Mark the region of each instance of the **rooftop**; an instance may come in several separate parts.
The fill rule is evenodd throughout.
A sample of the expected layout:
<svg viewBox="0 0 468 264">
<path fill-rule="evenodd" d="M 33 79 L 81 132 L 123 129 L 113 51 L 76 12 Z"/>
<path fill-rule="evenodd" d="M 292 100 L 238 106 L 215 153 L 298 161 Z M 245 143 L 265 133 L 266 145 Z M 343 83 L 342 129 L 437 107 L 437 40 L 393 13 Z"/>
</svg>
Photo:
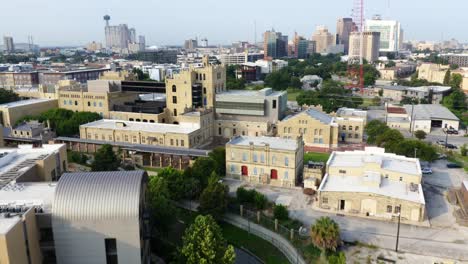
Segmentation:
<svg viewBox="0 0 468 264">
<path fill-rule="evenodd" d="M 294 118 L 303 113 L 305 113 L 311 117 L 318 120 L 323 123 L 326 124 L 330 124 L 334 123 L 334 118 L 331 116 L 319 110 L 313 109 L 312 108 L 295 114 L 290 115 L 284 118 L 282 121 L 285 121 Z"/>
<path fill-rule="evenodd" d="M 127 121 L 108 119 L 102 119 L 79 126 L 81 127 L 93 128 L 108 129 L 121 130 L 134 131 L 140 131 L 160 133 L 173 133 L 188 134 L 196 131 L 200 128 L 198 124 L 192 123 L 169 124 L 159 123 L 145 123 L 141 122 Z"/>
<path fill-rule="evenodd" d="M 4 148 L 0 149 L 0 189 L 14 181 L 19 178 L 22 174 L 26 172 L 35 166 L 38 160 L 42 160 L 51 155 L 57 152 L 64 144 L 46 144 L 39 148 L 35 148 L 31 145 L 19 145 L 18 148 Z"/>
<path fill-rule="evenodd" d="M 23 207 L 27 208 L 34 207 L 42 208 L 44 213 L 50 213 L 52 209 L 52 203 L 53 205 L 55 191 L 57 184 L 56 182 L 51 183 L 49 182 L 27 182 L 25 183 L 12 183 L 5 186 L 0 190 L 0 207 L 15 207 L 13 208 Z"/>
<path fill-rule="evenodd" d="M 319 188 L 319 191 L 332 192 L 341 192 L 364 193 L 371 193 L 409 201 L 418 203 L 425 204 L 425 201 L 422 188 L 420 184 L 409 184 L 404 182 L 394 181 L 384 178 L 380 178 L 380 185 L 376 186 L 371 186 L 365 181 L 374 180 L 367 177 L 360 176 L 326 175 Z"/>
<path fill-rule="evenodd" d="M 17 223 L 21 221 L 21 217 L 18 215 L 19 216 L 14 216 L 6 217 L 5 215 L 1 214 L 0 217 L 0 234 L 3 235 L 7 234 Z"/>
<path fill-rule="evenodd" d="M 2 104 L 0 104 L 0 108 L 11 108 L 18 107 L 22 106 L 35 104 L 52 101 L 55 101 L 55 99 L 28 99 L 26 100 L 22 100 L 8 103 Z"/>
<path fill-rule="evenodd" d="M 381 169 L 413 175 L 421 175 L 421 170 L 419 160 L 414 158 L 409 158 L 391 153 L 385 153 L 383 148 L 373 147 L 366 147 L 364 151 L 358 150 L 352 151 L 336 152 L 338 151 L 333 152 L 327 163 L 328 167 L 363 167 L 367 163 L 375 163 L 379 164 Z"/>
<path fill-rule="evenodd" d="M 344 108 L 339 108 L 336 113 L 338 115 L 336 116 L 348 117 L 353 116 L 351 117 L 356 117 L 367 118 L 367 111 L 359 109 L 350 108 L 342 107 Z"/>
<path fill-rule="evenodd" d="M 220 93 L 216 94 L 217 100 L 218 98 L 227 97 L 237 96 L 246 97 L 262 97 L 273 96 L 279 96 L 287 92 L 283 91 L 273 91 L 272 88 L 265 88 L 257 91 L 255 90 L 230 90 Z"/>
<path fill-rule="evenodd" d="M 271 149 L 288 150 L 296 150 L 298 147 L 298 141 L 293 139 L 287 139 L 276 137 L 264 137 L 266 136 L 258 137 L 238 136 L 231 139 L 227 144 L 241 146 L 250 146 L 250 143 L 253 143 L 254 146 L 264 146 L 269 145 Z"/>
<path fill-rule="evenodd" d="M 387 113 L 402 114 L 406 114 L 406 109 L 402 107 L 387 107 Z"/>
<path fill-rule="evenodd" d="M 452 112 L 445 107 L 441 105 L 437 104 L 417 104 L 419 105 L 414 105 L 414 109 L 413 114 L 415 120 L 439 119 L 443 119 L 454 120 L 458 121 L 460 119 L 459 118 L 455 116 Z M 412 111 L 412 105 L 404 105 L 404 109 L 405 108 L 407 113 L 411 113 Z"/>
</svg>

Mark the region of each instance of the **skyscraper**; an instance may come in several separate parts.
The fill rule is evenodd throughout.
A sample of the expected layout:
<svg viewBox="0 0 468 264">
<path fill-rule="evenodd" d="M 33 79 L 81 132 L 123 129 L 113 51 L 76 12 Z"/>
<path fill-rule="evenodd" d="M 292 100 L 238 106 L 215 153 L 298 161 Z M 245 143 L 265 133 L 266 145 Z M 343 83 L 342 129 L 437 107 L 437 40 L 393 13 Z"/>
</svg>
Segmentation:
<svg viewBox="0 0 468 264">
<path fill-rule="evenodd" d="M 352 18 L 339 18 L 337 22 L 336 37 L 336 44 L 343 44 L 344 46 L 344 50 L 345 54 L 348 54 L 349 48 L 349 37 L 355 26 L 354 22 L 353 22 Z"/>
<path fill-rule="evenodd" d="M 136 30 L 133 28 L 129 29 L 127 24 L 121 24 L 114 26 L 109 25 L 110 16 L 106 15 L 103 19 L 106 21 L 105 32 L 105 36 L 106 48 L 113 49 L 111 48 L 123 49 L 127 49 L 129 43 L 136 43 Z"/>
<path fill-rule="evenodd" d="M 7 53 L 13 53 L 15 49 L 14 44 L 13 38 L 9 36 L 4 36 L 3 40 L 4 44 L 4 48 Z"/>
<path fill-rule="evenodd" d="M 363 32 L 363 38 L 362 57 L 369 62 L 373 62 L 377 61 L 379 57 L 380 37 L 380 32 Z M 361 48 L 360 44 L 361 38 L 361 32 L 351 32 L 349 39 L 349 60 L 359 60 L 360 56 Z"/>
<path fill-rule="evenodd" d="M 273 30 L 269 31 L 264 32 L 264 50 L 265 58 L 268 59 L 273 59 L 277 58 L 286 57 L 288 53 L 287 51 L 288 47 L 288 36 L 284 35 L 283 36 L 281 32 L 276 32 Z"/>
<path fill-rule="evenodd" d="M 316 42 L 316 52 L 321 53 L 326 53 L 329 46 L 331 46 L 335 44 L 335 38 L 328 30 L 325 26 L 317 26 L 316 30 L 312 36 L 312 40 Z"/>
<path fill-rule="evenodd" d="M 138 41 L 140 48 L 139 47 L 140 51 L 144 51 L 146 48 L 146 43 L 145 36 L 141 35 L 139 36 L 138 37 Z"/>
<path fill-rule="evenodd" d="M 129 41 L 132 43 L 136 43 L 137 41 L 136 39 L 137 37 L 135 28 L 130 28 L 129 31 Z"/>
<path fill-rule="evenodd" d="M 394 53 L 399 51 L 401 47 L 403 40 L 403 31 L 399 22 L 394 20 L 382 20 L 381 16 L 377 15 L 371 19 L 365 21 L 365 31 L 380 32 L 380 52 L 387 52 Z"/>
<path fill-rule="evenodd" d="M 187 50 L 191 51 L 195 50 L 198 46 L 198 40 L 197 38 L 195 39 L 191 39 L 185 40 L 184 45 L 184 49 Z"/>
</svg>

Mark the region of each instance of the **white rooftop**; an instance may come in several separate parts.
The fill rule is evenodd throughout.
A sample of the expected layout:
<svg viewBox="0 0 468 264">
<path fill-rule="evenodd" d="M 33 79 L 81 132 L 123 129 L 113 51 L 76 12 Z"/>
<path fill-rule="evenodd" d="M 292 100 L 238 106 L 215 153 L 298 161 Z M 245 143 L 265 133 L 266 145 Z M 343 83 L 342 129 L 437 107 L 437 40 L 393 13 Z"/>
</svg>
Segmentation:
<svg viewBox="0 0 468 264">
<path fill-rule="evenodd" d="M 384 178 L 379 177 L 380 185 L 370 186 L 365 182 L 371 180 L 376 180 L 374 176 L 367 177 L 343 175 L 330 175 L 326 174 L 324 179 L 319 187 L 319 191 L 332 192 L 342 192 L 365 193 L 371 193 L 386 196 L 418 203 L 425 204 L 425 201 L 422 188 L 420 184 L 414 184 L 415 189 L 411 191 L 411 184 L 398 181 L 394 181 Z"/>
<path fill-rule="evenodd" d="M 298 141 L 294 139 L 287 139 L 276 137 L 264 137 L 266 136 L 258 137 L 238 136 L 231 139 L 227 144 L 235 145 L 240 146 L 249 146 L 251 142 L 255 146 L 264 146 L 268 143 L 271 149 L 290 150 L 296 150 L 298 147 Z"/>
<path fill-rule="evenodd" d="M 450 110 L 443 106 L 438 104 L 417 104 L 419 105 L 414 105 L 414 112 L 413 109 L 412 105 L 404 105 L 404 109 L 405 108 L 407 113 L 411 113 L 413 112 L 414 118 L 416 120 L 429 120 L 436 119 L 459 120 L 459 118 L 453 114 Z"/>
<path fill-rule="evenodd" d="M 128 121 L 108 119 L 103 119 L 96 121 L 92 122 L 79 126 L 84 127 L 106 129 L 124 130 L 131 131 L 141 131 L 159 133 L 169 133 L 188 134 L 196 131 L 200 128 L 198 124 L 192 123 L 169 124 L 161 123 L 146 123 L 142 122 Z"/>
<path fill-rule="evenodd" d="M 260 90 L 230 90 L 216 94 L 217 99 L 220 99 L 228 97 L 257 97 L 264 98 L 270 96 L 278 96 L 283 94 L 287 92 L 285 91 L 275 91 L 271 89 L 273 88 L 264 88 Z"/>
<path fill-rule="evenodd" d="M 367 118 L 367 111 L 359 109 L 342 107 L 344 108 L 339 108 L 336 113 L 339 117 L 343 116 L 344 117 L 350 117 L 350 116 L 354 117 Z"/>
<path fill-rule="evenodd" d="M 52 209 L 52 205 L 54 200 L 55 191 L 57 183 L 55 182 L 31 182 L 27 183 L 12 183 L 7 185 L 0 190 L 0 207 L 33 207 L 33 206 L 42 208 L 45 213 L 50 213 Z"/>
<path fill-rule="evenodd" d="M 22 100 L 8 103 L 2 104 L 0 104 L 0 108 L 11 108 L 28 105 L 41 103 L 50 101 L 54 101 L 57 99 L 29 99 L 25 100 Z"/>
<path fill-rule="evenodd" d="M 327 163 L 328 167 L 363 167 L 367 163 L 378 163 L 382 169 L 414 175 L 422 175 L 419 160 L 414 158 L 409 158 L 391 153 L 385 153 L 383 148 L 371 147 L 366 147 L 364 151 L 356 150 L 355 151 L 333 152 Z"/>
<path fill-rule="evenodd" d="M 2 215 L 0 215 L 0 234 L 3 235 L 7 234 L 9 230 L 15 226 L 20 220 L 21 222 L 21 217 L 19 216 L 6 217 Z"/>
</svg>

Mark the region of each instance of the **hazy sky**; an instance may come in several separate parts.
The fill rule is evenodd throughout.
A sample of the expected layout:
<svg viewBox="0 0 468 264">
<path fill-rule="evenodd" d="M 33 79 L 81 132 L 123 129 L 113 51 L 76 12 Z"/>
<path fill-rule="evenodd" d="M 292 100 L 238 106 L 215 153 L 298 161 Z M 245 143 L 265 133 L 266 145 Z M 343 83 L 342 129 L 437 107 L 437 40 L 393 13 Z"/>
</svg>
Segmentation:
<svg viewBox="0 0 468 264">
<path fill-rule="evenodd" d="M 254 20 L 257 25 L 257 40 L 261 39 L 262 32 L 273 27 L 284 34 L 292 35 L 294 31 L 309 38 L 317 25 L 327 25 L 331 31 L 335 33 L 337 17 L 351 16 L 353 0 L 231 0 L 233 1 L 217 0 L 82 0 L 4 0 L 0 6 L 0 35 L 10 35 L 14 37 L 15 42 L 27 42 L 27 35 L 33 35 L 36 43 L 42 45 L 69 45 L 84 44 L 93 40 L 103 42 L 104 36 L 104 26 L 103 15 L 107 14 L 111 16 L 111 24 L 125 23 L 136 28 L 138 35 L 145 35 L 147 44 L 153 45 L 176 44 L 181 45 L 185 39 L 197 36 L 208 38 L 210 44 L 226 44 L 240 40 L 254 41 Z M 460 41 L 468 42 L 468 30 L 466 20 L 468 5 L 468 0 L 366 0 L 366 17 L 370 17 L 375 13 L 381 14 L 386 18 L 396 19 L 400 21 L 405 32 L 405 39 L 434 40 L 456 38 Z"/>
</svg>

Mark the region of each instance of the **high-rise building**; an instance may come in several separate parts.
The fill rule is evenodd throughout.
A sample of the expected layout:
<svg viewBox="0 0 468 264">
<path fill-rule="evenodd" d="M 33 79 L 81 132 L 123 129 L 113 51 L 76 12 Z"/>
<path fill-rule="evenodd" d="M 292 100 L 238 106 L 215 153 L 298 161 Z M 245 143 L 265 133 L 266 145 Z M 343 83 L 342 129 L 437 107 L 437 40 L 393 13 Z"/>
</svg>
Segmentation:
<svg viewBox="0 0 468 264">
<path fill-rule="evenodd" d="M 136 39 L 137 37 L 135 28 L 130 28 L 129 31 L 129 42 L 132 43 L 136 43 L 137 41 Z"/>
<path fill-rule="evenodd" d="M 197 38 L 195 39 L 191 39 L 185 40 L 184 47 L 185 50 L 193 51 L 194 50 L 198 47 L 198 40 Z"/>
<path fill-rule="evenodd" d="M 4 41 L 4 49 L 7 53 L 11 53 L 14 52 L 15 49 L 14 44 L 13 38 L 9 36 L 4 36 L 3 43 Z"/>
<path fill-rule="evenodd" d="M 334 45 L 335 43 L 335 38 L 328 30 L 325 26 L 317 26 L 316 30 L 312 36 L 312 40 L 316 42 L 316 52 L 321 53 L 326 53 L 328 49 L 328 47 Z"/>
<path fill-rule="evenodd" d="M 139 36 L 138 37 L 138 42 L 140 51 L 144 51 L 146 48 L 146 43 L 145 36 L 141 35 Z"/>
<path fill-rule="evenodd" d="M 367 60 L 368 62 L 372 62 L 377 61 L 379 56 L 380 38 L 380 32 L 369 32 L 365 31 L 367 32 L 363 32 L 362 41 L 363 39 L 362 55 L 363 59 Z M 360 59 L 361 48 L 360 44 L 361 40 L 361 32 L 351 32 L 349 39 L 349 59 Z"/>
<path fill-rule="evenodd" d="M 105 31 L 105 42 L 106 48 L 111 49 L 127 49 L 129 43 L 136 43 L 136 30 L 133 28 L 128 28 L 127 24 L 121 24 L 113 26 L 109 25 L 110 16 L 107 15 L 103 17 L 106 22 Z"/>
<path fill-rule="evenodd" d="M 371 19 L 365 21 L 365 31 L 376 32 L 380 32 L 380 52 L 388 52 L 393 53 L 398 52 L 401 48 L 403 40 L 403 31 L 399 22 L 394 20 L 383 20 L 378 14 Z"/>
<path fill-rule="evenodd" d="M 286 57 L 288 53 L 287 51 L 288 45 L 288 36 L 284 35 L 283 36 L 281 32 L 276 32 L 273 30 L 269 31 L 264 32 L 264 50 L 265 58 L 268 59 L 272 59 L 277 58 Z"/>
<path fill-rule="evenodd" d="M 349 36 L 355 27 L 355 25 L 352 19 L 353 18 L 339 18 L 337 22 L 336 37 L 336 44 L 343 44 L 344 46 L 344 50 L 345 54 L 348 54 L 349 46 Z"/>
</svg>

